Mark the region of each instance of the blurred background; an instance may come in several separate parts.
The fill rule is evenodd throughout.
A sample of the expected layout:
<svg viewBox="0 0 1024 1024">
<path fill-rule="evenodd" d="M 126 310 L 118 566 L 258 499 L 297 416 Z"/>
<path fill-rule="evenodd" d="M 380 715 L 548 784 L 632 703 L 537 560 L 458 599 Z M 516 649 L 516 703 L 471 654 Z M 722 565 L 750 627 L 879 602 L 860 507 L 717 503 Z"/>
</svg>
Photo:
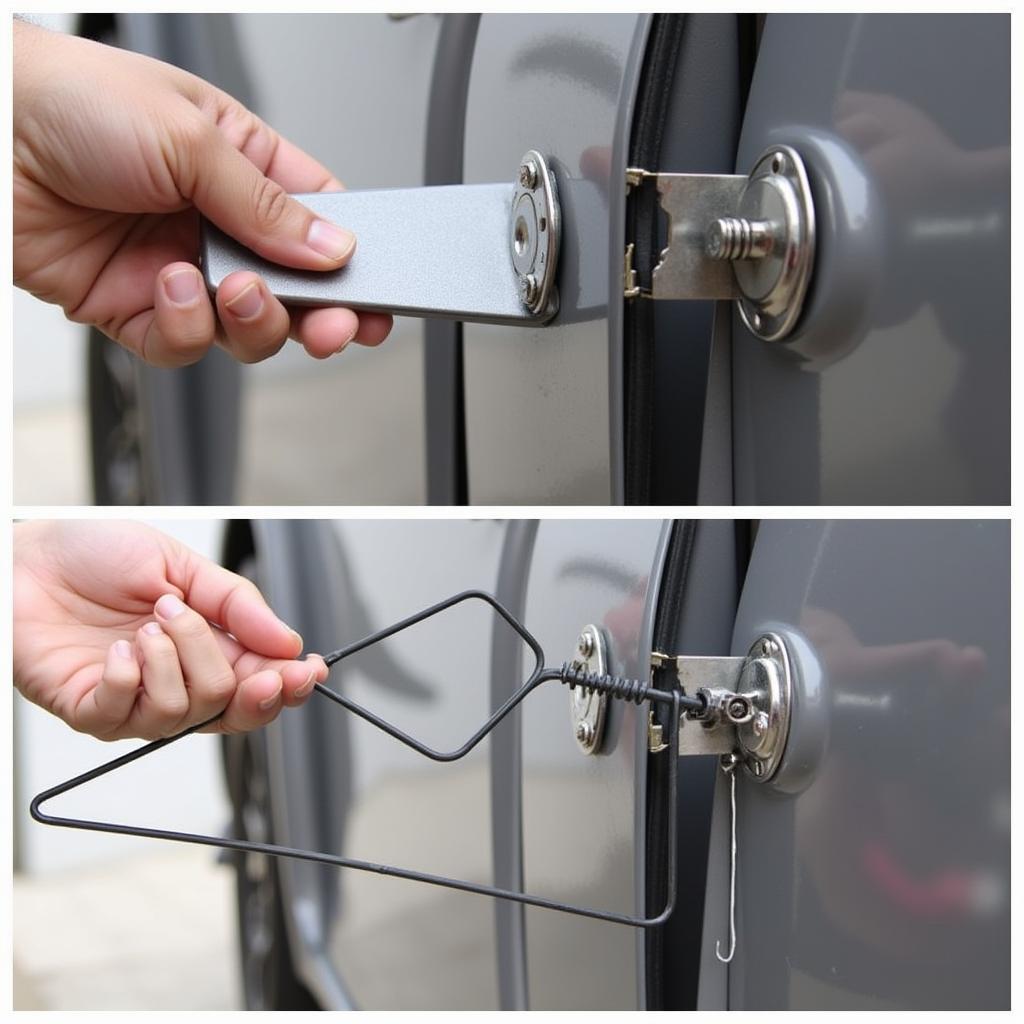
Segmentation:
<svg viewBox="0 0 1024 1024">
<path fill-rule="evenodd" d="M 119 1008 L 226 1009 L 241 1007 L 237 975 L 233 873 L 229 865 L 217 863 L 216 851 L 144 839 L 45 827 L 30 820 L 27 807 L 34 794 L 141 745 L 136 739 L 107 744 L 76 732 L 18 695 L 14 701 L 14 853 L 13 928 L 14 1009 L 115 1009 Z M 218 737 L 194 736 L 53 804 L 54 810 L 113 822 L 140 822 L 222 835 L 231 813 L 223 782 Z M 150 523 L 210 558 L 218 558 L 221 522 L 159 520 Z"/>
</svg>

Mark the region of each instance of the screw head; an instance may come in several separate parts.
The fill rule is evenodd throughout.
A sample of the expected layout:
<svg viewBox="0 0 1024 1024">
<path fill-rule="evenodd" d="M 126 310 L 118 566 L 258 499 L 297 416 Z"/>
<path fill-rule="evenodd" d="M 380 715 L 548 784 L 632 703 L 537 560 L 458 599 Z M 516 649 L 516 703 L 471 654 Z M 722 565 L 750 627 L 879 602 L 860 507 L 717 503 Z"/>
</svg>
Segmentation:
<svg viewBox="0 0 1024 1024">
<path fill-rule="evenodd" d="M 759 737 L 764 736 L 768 729 L 769 723 L 768 715 L 763 712 L 759 712 L 755 717 L 752 724 L 753 732 Z"/>
<path fill-rule="evenodd" d="M 777 646 L 774 640 L 770 638 L 764 638 L 761 643 L 761 650 L 763 655 L 770 657 L 777 653 Z"/>
<path fill-rule="evenodd" d="M 761 330 L 762 326 L 762 316 L 758 313 L 754 313 L 751 317 L 751 324 L 756 331 Z"/>
<path fill-rule="evenodd" d="M 749 703 L 746 698 L 738 696 L 729 700 L 727 710 L 728 717 L 734 722 L 738 723 L 747 718 L 750 710 Z"/>
<path fill-rule="evenodd" d="M 536 164 L 532 159 L 523 163 L 519 169 L 519 182 L 522 187 L 531 189 L 536 186 L 538 178 L 538 168 Z"/>
<path fill-rule="evenodd" d="M 755 777 L 762 778 L 765 772 L 765 767 L 764 763 L 758 760 L 754 760 L 750 766 L 751 770 Z"/>
<path fill-rule="evenodd" d="M 594 736 L 594 727 L 588 722 L 582 721 L 577 723 L 575 731 L 575 738 L 583 745 L 588 746 L 593 742 Z"/>
<path fill-rule="evenodd" d="M 577 651 L 584 659 L 589 658 L 593 652 L 594 646 L 593 636 L 588 632 L 580 634 L 577 645 Z"/>
<path fill-rule="evenodd" d="M 772 157 L 771 162 L 771 168 L 772 172 L 778 174 L 783 172 L 786 167 L 786 158 L 784 153 L 780 152 L 776 152 Z"/>
</svg>

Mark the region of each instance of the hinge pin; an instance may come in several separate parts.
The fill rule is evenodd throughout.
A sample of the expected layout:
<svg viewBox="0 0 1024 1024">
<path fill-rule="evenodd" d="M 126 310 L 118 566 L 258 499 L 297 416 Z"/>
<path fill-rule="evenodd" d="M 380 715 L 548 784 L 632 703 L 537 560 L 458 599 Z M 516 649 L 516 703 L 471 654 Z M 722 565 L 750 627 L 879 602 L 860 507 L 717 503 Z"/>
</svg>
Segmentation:
<svg viewBox="0 0 1024 1024">
<path fill-rule="evenodd" d="M 742 217 L 723 217 L 714 221 L 709 228 L 706 239 L 706 252 L 710 258 L 718 260 L 751 260 L 762 259 L 771 253 L 774 243 L 775 226 L 770 221 L 756 220 L 752 221 Z"/>
</svg>

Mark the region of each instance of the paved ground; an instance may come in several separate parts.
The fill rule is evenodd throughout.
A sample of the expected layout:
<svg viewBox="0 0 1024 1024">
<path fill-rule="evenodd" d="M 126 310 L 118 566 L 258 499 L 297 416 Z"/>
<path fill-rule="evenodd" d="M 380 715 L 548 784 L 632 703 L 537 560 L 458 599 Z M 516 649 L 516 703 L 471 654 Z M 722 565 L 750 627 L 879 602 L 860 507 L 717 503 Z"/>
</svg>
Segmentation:
<svg viewBox="0 0 1024 1024">
<path fill-rule="evenodd" d="M 213 851 L 184 848 L 116 862 L 104 868 L 79 869 L 38 878 L 15 876 L 13 898 L 14 1009 L 83 1010 L 116 1009 L 160 1010 L 183 1009 L 239 1009 L 234 910 L 233 880 L 230 867 L 217 864 Z"/>
</svg>

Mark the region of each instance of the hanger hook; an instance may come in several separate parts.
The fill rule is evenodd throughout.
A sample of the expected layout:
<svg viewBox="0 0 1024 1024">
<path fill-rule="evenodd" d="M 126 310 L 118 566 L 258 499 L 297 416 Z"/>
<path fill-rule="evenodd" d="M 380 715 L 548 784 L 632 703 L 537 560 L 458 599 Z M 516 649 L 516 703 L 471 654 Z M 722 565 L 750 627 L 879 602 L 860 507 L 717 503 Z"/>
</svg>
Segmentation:
<svg viewBox="0 0 1024 1024">
<path fill-rule="evenodd" d="M 723 956 L 721 952 L 721 940 L 716 941 L 715 953 L 719 961 L 723 963 L 731 962 L 736 951 L 735 898 L 737 858 L 736 827 L 736 768 L 740 758 L 735 753 L 723 754 L 720 763 L 722 771 L 729 777 L 730 787 L 730 829 L 731 833 L 730 854 L 729 940 L 729 955 Z"/>
</svg>

